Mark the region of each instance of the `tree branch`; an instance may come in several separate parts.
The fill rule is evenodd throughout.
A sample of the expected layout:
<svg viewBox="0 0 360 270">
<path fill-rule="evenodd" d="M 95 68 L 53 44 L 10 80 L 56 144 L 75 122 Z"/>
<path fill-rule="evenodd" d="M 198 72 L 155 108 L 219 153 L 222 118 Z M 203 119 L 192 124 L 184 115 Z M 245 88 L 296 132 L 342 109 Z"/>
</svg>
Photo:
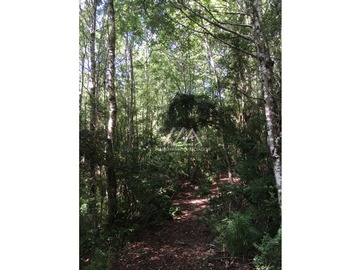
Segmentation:
<svg viewBox="0 0 360 270">
<path fill-rule="evenodd" d="M 195 15 L 209 23 L 225 31 L 233 34 L 245 40 L 253 42 L 253 40 L 251 37 L 240 34 L 239 33 L 228 28 L 216 22 L 212 21 L 209 19 L 196 12 L 190 8 L 188 7 L 183 3 L 180 2 L 182 1 L 178 1 L 181 5 L 182 6 L 190 12 Z M 182 8 L 176 5 L 173 1 L 169 1 L 175 8 L 179 10 L 185 15 L 185 13 L 182 9 Z"/>
<path fill-rule="evenodd" d="M 204 26 L 194 20 L 180 8 L 175 6 L 175 8 L 179 9 L 182 14 L 189 20 L 193 22 L 205 31 L 203 32 L 201 32 L 197 30 L 193 29 L 192 30 L 196 31 L 199 33 L 208 34 L 217 40 L 218 40 L 224 44 L 225 44 L 234 49 L 244 53 L 255 58 L 257 58 L 258 57 L 254 54 L 250 52 L 248 52 L 222 39 L 214 34 Z"/>
<path fill-rule="evenodd" d="M 253 28 L 253 26 L 251 25 L 243 24 L 239 24 L 227 22 L 223 22 L 219 20 L 213 15 L 212 11 L 200 2 L 196 0 L 194 1 L 199 4 L 203 9 L 205 9 L 206 12 L 209 13 L 209 14 L 215 22 L 216 21 L 219 24 L 228 24 L 228 25 L 244 27 Z"/>
</svg>

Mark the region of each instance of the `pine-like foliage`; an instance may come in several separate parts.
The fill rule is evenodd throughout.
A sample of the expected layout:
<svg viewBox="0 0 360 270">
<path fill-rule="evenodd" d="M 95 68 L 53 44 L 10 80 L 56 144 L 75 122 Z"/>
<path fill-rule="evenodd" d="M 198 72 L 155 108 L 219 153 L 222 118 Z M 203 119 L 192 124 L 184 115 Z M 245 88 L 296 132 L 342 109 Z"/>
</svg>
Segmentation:
<svg viewBox="0 0 360 270">
<path fill-rule="evenodd" d="M 255 266 L 257 270 L 281 270 L 281 227 L 275 237 L 271 237 L 267 234 L 264 236 L 260 245 L 254 244 L 255 248 L 261 253 L 255 257 L 253 261 Z"/>
</svg>

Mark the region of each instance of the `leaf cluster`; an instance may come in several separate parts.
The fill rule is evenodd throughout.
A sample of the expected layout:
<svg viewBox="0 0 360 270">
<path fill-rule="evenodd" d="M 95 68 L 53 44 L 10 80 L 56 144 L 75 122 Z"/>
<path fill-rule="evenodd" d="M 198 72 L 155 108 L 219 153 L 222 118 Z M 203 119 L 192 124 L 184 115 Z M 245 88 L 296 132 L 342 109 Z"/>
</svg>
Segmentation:
<svg viewBox="0 0 360 270">
<path fill-rule="evenodd" d="M 265 234 L 260 244 L 254 244 L 255 247 L 260 254 L 255 256 L 253 260 L 253 263 L 257 270 L 281 270 L 281 238 L 282 234 L 281 231 L 282 231 L 280 227 L 277 233 L 273 238 L 269 234 Z"/>
<path fill-rule="evenodd" d="M 215 103 L 207 96 L 202 94 L 200 95 L 177 93 L 170 104 L 167 113 L 164 125 L 165 126 L 165 130 L 169 130 L 174 127 L 179 128 L 193 129 L 197 131 L 201 128 L 206 126 L 213 125 L 217 114 L 216 109 Z"/>
</svg>

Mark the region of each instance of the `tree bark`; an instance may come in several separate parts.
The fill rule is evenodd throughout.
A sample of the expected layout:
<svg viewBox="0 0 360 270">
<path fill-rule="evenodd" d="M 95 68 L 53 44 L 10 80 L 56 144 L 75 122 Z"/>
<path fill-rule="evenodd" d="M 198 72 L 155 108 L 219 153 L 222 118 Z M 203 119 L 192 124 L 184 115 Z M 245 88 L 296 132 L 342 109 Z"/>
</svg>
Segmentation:
<svg viewBox="0 0 360 270">
<path fill-rule="evenodd" d="M 207 52 L 208 61 L 209 61 L 210 72 L 214 77 L 216 85 L 217 94 L 220 100 L 221 98 L 221 89 L 219 80 L 218 75 L 213 57 L 211 48 L 206 37 L 205 38 L 205 42 L 204 42 Z M 213 95 L 216 97 L 216 96 L 214 93 Z"/>
<path fill-rule="evenodd" d="M 96 114 L 96 100 L 97 92 L 96 71 L 95 48 L 96 19 L 97 17 L 97 0 L 94 0 L 92 7 L 92 23 L 90 35 L 90 64 L 91 62 L 90 79 L 91 83 L 90 88 L 90 124 L 89 128 L 92 140 L 91 145 L 92 150 L 92 154 L 90 157 L 90 178 L 91 176 L 90 187 L 91 197 L 90 199 L 89 208 L 92 219 L 93 225 L 96 232 L 97 226 L 97 219 L 96 198 L 97 194 L 96 165 L 96 130 L 97 123 Z"/>
<path fill-rule="evenodd" d="M 84 69 L 85 57 L 85 53 L 84 53 L 81 60 L 81 81 L 79 95 L 79 121 L 81 126 L 82 124 L 82 119 L 81 115 L 82 105 L 83 92 L 84 88 Z"/>
<path fill-rule="evenodd" d="M 272 96 L 274 88 L 274 79 L 273 66 L 274 64 L 271 58 L 270 51 L 265 39 L 263 32 L 262 7 L 261 0 L 254 0 L 252 4 L 253 13 L 254 35 L 254 40 L 257 52 L 257 57 L 260 64 L 260 72 L 262 79 L 263 94 L 265 102 L 265 112 L 268 142 L 272 159 L 276 185 L 278 192 L 278 199 L 281 208 L 282 196 L 282 180 L 281 171 L 280 142 L 281 134 L 279 126 L 274 117 L 275 105 Z"/>
<path fill-rule="evenodd" d="M 135 97 L 135 79 L 134 75 L 133 56 L 133 41 L 132 34 L 133 36 L 132 32 L 130 37 L 131 38 L 127 37 L 127 43 L 129 66 L 128 75 L 129 73 L 130 94 L 129 115 L 129 140 L 131 148 L 135 148 L 135 135 L 134 118 L 136 102 Z"/>
<path fill-rule="evenodd" d="M 117 106 L 114 86 L 115 68 L 115 16 L 113 0 L 109 0 L 108 12 L 109 20 L 109 28 L 108 51 L 108 59 L 106 75 L 106 83 L 109 100 L 109 116 L 107 130 L 107 145 L 106 149 L 107 169 L 107 178 L 108 200 L 108 227 L 110 230 L 114 227 L 116 219 L 117 213 L 117 181 L 114 165 L 114 143 L 116 126 L 116 122 Z"/>
</svg>

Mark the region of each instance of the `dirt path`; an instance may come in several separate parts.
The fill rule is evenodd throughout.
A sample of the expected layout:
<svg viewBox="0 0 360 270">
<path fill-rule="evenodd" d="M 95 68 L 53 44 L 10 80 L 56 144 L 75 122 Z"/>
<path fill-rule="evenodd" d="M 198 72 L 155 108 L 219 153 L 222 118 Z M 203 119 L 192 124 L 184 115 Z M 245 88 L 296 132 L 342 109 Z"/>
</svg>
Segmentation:
<svg viewBox="0 0 360 270">
<path fill-rule="evenodd" d="M 113 270 L 131 269 L 133 270 L 162 269 L 166 269 L 170 270 L 175 269 L 183 270 L 198 269 L 235 269 L 250 270 L 252 268 L 246 264 L 242 264 L 232 261 L 225 253 L 220 251 L 214 241 L 215 236 L 201 219 L 202 212 L 208 207 L 209 198 L 202 198 L 193 194 L 193 192 L 197 187 L 186 182 L 181 191 L 173 200 L 173 205 L 180 207 L 181 213 L 168 225 L 153 229 L 148 229 L 141 232 L 135 242 L 129 243 L 119 251 L 118 258 L 114 263 Z"/>
</svg>

